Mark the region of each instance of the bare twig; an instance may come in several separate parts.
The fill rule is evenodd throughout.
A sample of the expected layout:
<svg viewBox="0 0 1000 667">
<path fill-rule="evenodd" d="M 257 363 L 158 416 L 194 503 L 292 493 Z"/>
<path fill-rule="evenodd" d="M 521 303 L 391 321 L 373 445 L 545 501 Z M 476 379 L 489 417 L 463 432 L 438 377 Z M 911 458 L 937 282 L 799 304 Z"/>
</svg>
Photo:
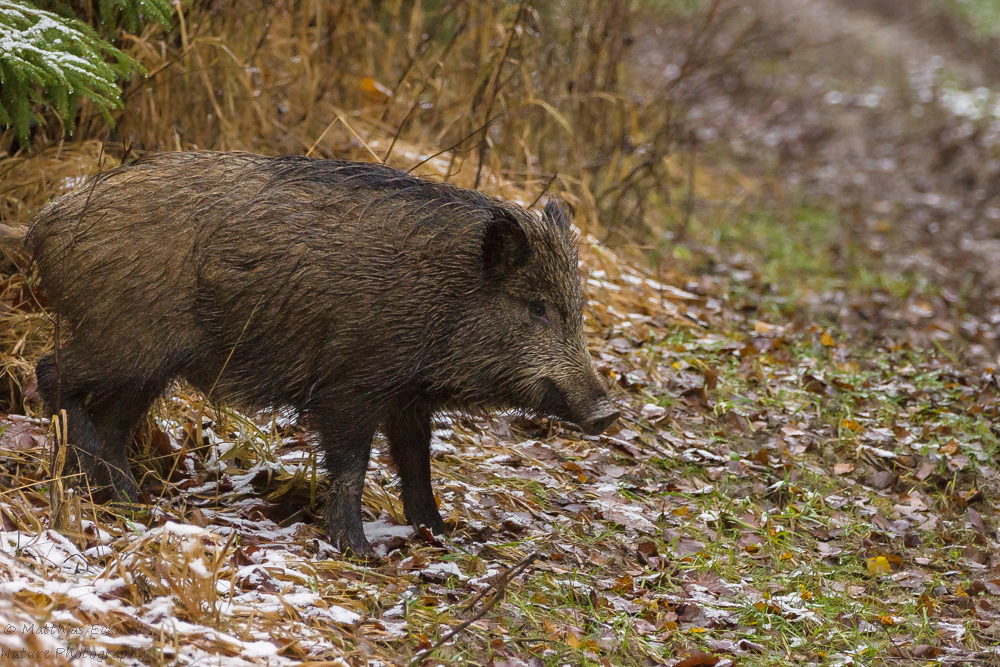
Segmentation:
<svg viewBox="0 0 1000 667">
<path fill-rule="evenodd" d="M 688 166 L 688 190 L 685 201 L 682 226 L 676 238 L 677 243 L 685 239 L 689 229 L 694 210 L 696 186 L 696 182 L 697 136 L 693 131 L 690 137 L 690 152 Z"/>
<path fill-rule="evenodd" d="M 465 607 L 465 612 L 470 611 L 483 596 L 491 590 L 495 592 L 490 599 L 485 602 L 479 612 L 457 626 L 443 636 L 429 648 L 418 652 L 409 663 L 409 667 L 415 667 L 423 662 L 435 651 L 440 648 L 458 634 L 488 613 L 504 595 L 506 588 L 512 580 L 534 562 L 539 556 L 539 552 L 533 552 L 503 573 L 495 583 L 475 596 Z"/>
<path fill-rule="evenodd" d="M 524 8 L 528 6 L 528 0 L 521 0 L 521 4 L 517 5 L 517 14 L 514 18 L 514 22 L 510 27 L 510 32 L 507 36 L 507 40 L 503 46 L 503 51 L 500 55 L 500 59 L 490 78 L 489 87 L 492 91 L 489 103 L 486 107 L 484 117 L 488 118 L 493 111 L 493 105 L 496 101 L 503 85 L 500 81 L 500 76 L 503 72 L 503 67 L 514 41 L 514 37 L 517 33 L 517 27 L 521 22 L 521 18 L 524 14 Z M 479 180 L 483 173 L 483 162 L 486 158 L 486 134 L 484 130 L 483 137 L 479 141 L 479 163 L 476 169 L 476 182 L 472 187 L 479 190 Z"/>
<path fill-rule="evenodd" d="M 490 98 L 484 117 L 488 118 L 492 112 L 492 109 L 501 88 L 500 77 L 525 9 L 527 5 L 527 0 L 522 0 L 518 6 L 518 10 L 512 25 L 496 68 L 492 74 L 489 86 L 492 90 Z M 487 143 L 487 134 L 485 129 L 479 145 L 479 156 L 477 170 L 474 185 L 474 190 L 479 187 Z"/>
<path fill-rule="evenodd" d="M 426 158 L 407 170 L 407 173 L 411 173 L 422 165 L 439 156 L 461 146 L 464 142 L 473 137 L 481 131 L 485 131 L 488 126 L 503 115 L 503 111 L 488 120 L 485 124 L 484 124 L 449 147 L 431 155 Z"/>
<path fill-rule="evenodd" d="M 463 34 L 467 26 L 469 19 L 469 13 L 467 10 L 465 18 L 455 33 L 438 58 L 438 60 L 431 72 L 426 78 L 420 91 L 414 96 L 414 100 L 403 119 L 400 123 L 395 133 L 388 149 L 382 160 L 383 165 L 387 162 L 405 126 L 414 112 L 420 104 L 424 94 L 434 79 L 434 77 L 443 64 L 445 59 L 457 41 L 459 36 Z M 402 84 L 402 78 L 399 83 Z"/>
<path fill-rule="evenodd" d="M 456 0 L 446 8 L 436 22 L 437 29 L 433 34 L 429 32 L 424 34 L 421 41 L 417 46 L 391 90 L 392 95 L 387 98 L 387 104 L 382 116 L 382 123 L 387 121 L 389 112 L 388 101 L 395 97 L 404 82 L 419 60 L 429 51 L 441 29 L 446 23 L 444 19 L 454 13 L 463 0 Z M 469 18 L 468 6 L 466 9 L 466 18 L 455 32 L 443 51 L 435 68 L 434 73 L 441 66 L 441 62 L 464 31 Z M 433 76 L 433 72 L 424 85 L 424 91 Z M 415 99 L 419 100 L 423 90 Z"/>
<path fill-rule="evenodd" d="M 547 181 L 545 185 L 539 193 L 527 208 L 529 210 L 533 208 L 547 192 L 558 175 L 558 172 L 554 172 Z"/>
</svg>

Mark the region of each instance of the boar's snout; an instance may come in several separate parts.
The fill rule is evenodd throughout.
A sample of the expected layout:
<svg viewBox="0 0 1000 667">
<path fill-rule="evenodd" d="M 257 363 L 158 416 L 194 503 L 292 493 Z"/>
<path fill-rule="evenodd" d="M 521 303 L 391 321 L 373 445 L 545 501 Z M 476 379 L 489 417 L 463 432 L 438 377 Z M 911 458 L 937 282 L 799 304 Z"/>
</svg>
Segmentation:
<svg viewBox="0 0 1000 667">
<path fill-rule="evenodd" d="M 554 380 L 546 379 L 543 385 L 545 389 L 540 405 L 534 407 L 539 413 L 549 415 L 578 425 L 587 435 L 597 435 L 603 432 L 620 417 L 620 413 L 614 406 L 603 383 L 595 374 L 585 380 L 570 382 L 562 388 Z"/>
<path fill-rule="evenodd" d="M 581 421 L 580 425 L 583 431 L 588 435 L 597 435 L 602 433 L 614 423 L 620 416 L 620 412 L 607 400 L 600 400 L 594 407 L 588 415 Z"/>
</svg>

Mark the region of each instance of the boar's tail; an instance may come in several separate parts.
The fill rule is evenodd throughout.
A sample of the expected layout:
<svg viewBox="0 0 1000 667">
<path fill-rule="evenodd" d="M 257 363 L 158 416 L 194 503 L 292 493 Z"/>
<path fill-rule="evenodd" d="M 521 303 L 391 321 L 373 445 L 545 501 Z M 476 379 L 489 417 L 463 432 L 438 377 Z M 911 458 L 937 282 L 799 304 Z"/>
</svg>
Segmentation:
<svg viewBox="0 0 1000 667">
<path fill-rule="evenodd" d="M 5 259 L 11 261 L 21 268 L 26 268 L 29 263 L 29 257 L 24 245 L 25 239 L 27 232 L 27 227 L 23 226 L 14 226 L 0 225 L 0 265 L 3 265 Z"/>
</svg>

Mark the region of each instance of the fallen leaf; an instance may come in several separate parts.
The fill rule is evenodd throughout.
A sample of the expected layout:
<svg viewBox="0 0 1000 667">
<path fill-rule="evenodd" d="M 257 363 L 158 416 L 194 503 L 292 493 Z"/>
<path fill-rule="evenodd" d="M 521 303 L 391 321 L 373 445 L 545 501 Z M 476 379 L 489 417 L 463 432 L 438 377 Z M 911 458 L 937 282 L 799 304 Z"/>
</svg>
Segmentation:
<svg viewBox="0 0 1000 667">
<path fill-rule="evenodd" d="M 768 323 L 759 320 L 754 323 L 754 329 L 755 333 L 766 334 L 773 334 L 780 331 L 780 327 L 777 327 Z"/>
<path fill-rule="evenodd" d="M 361 79 L 360 88 L 364 93 L 383 99 L 391 98 L 393 94 L 391 90 L 387 87 L 374 79 L 370 77 L 365 77 Z"/>
<path fill-rule="evenodd" d="M 859 431 L 862 427 L 860 423 L 852 419 L 848 418 L 844 418 L 840 425 L 842 429 L 847 429 L 851 431 L 855 432 Z"/>
<path fill-rule="evenodd" d="M 985 535 L 986 531 L 986 528 L 983 522 L 981 514 L 971 507 L 967 511 L 967 515 L 970 525 L 980 533 Z"/>
<path fill-rule="evenodd" d="M 924 461 L 919 467 L 916 472 L 915 475 L 919 480 L 923 481 L 933 473 L 936 467 L 936 466 L 928 461 Z"/>
<path fill-rule="evenodd" d="M 656 543 L 651 541 L 646 541 L 638 544 L 637 549 L 638 554 L 646 558 L 658 556 L 658 549 Z"/>
<path fill-rule="evenodd" d="M 842 553 L 842 549 L 834 544 L 823 542 L 818 542 L 816 545 L 817 551 L 825 558 L 833 557 Z"/>
<path fill-rule="evenodd" d="M 883 556 L 877 556 L 879 557 L 867 558 L 867 567 L 868 571 L 871 575 L 876 576 L 883 574 L 889 574 L 891 571 L 891 567 L 887 558 Z"/>
<path fill-rule="evenodd" d="M 970 545 L 964 548 L 962 555 L 971 561 L 981 565 L 986 563 L 987 559 L 987 554 L 982 550 Z"/>
<path fill-rule="evenodd" d="M 752 427 L 748 419 L 744 416 L 734 411 L 730 410 L 725 413 L 724 419 L 727 425 L 732 429 L 744 433 L 752 432 Z"/>
<path fill-rule="evenodd" d="M 717 372 L 713 369 L 709 368 L 704 371 L 704 388 L 709 391 L 713 390 L 717 387 L 719 379 Z"/>
<path fill-rule="evenodd" d="M 804 375 L 802 380 L 804 388 L 808 391 L 820 395 L 827 395 L 828 385 L 821 380 L 810 374 Z"/>
<path fill-rule="evenodd" d="M 674 667 L 713 667 L 720 661 L 720 657 L 711 654 L 703 653 L 698 653 L 682 660 L 674 665 Z"/>
<path fill-rule="evenodd" d="M 925 644 L 914 646 L 913 651 L 913 657 L 927 660 L 925 659 L 932 659 L 940 656 L 943 652 L 941 648 Z"/>
<path fill-rule="evenodd" d="M 855 467 L 852 463 L 848 463 L 839 463 L 835 464 L 834 469 L 834 474 L 838 476 L 847 474 L 853 471 Z"/>
</svg>

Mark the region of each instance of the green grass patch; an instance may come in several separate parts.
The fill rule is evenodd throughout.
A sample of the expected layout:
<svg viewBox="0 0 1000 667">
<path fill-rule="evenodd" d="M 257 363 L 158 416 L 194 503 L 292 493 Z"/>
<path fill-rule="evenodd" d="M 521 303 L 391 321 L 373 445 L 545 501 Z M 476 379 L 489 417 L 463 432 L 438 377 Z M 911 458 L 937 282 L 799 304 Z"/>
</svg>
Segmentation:
<svg viewBox="0 0 1000 667">
<path fill-rule="evenodd" d="M 945 9 L 959 16 L 968 22 L 980 36 L 1000 36 L 1000 4 L 993 0 L 946 0 L 943 4 Z"/>
</svg>

